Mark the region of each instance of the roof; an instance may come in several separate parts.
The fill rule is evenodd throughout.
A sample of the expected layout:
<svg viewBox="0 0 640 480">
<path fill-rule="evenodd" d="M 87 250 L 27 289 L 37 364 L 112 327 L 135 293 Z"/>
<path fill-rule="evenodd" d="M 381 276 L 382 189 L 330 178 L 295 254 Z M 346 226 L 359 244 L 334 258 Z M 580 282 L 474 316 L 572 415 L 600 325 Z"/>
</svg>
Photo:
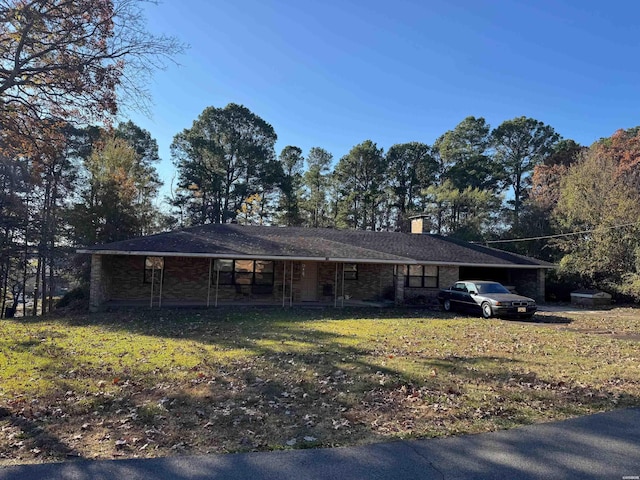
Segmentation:
<svg viewBox="0 0 640 480">
<path fill-rule="evenodd" d="M 534 268 L 553 268 L 552 264 L 517 254 L 436 235 L 333 229 L 329 228 L 319 229 L 296 227 L 247 226 L 234 224 L 209 224 L 180 230 L 100 245 L 78 250 L 79 253 L 173 256 L 195 256 L 225 258 L 236 258 L 347 261 L 362 263 L 425 264 Z"/>
</svg>

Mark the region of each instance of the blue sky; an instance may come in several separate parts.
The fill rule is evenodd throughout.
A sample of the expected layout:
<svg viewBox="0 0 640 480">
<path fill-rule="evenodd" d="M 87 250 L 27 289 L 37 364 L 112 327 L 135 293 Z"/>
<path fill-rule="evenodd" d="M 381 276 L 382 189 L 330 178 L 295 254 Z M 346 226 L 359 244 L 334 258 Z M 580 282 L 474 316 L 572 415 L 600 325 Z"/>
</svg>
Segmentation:
<svg viewBox="0 0 640 480">
<path fill-rule="evenodd" d="M 485 118 L 494 128 L 505 120 L 524 115 L 552 125 L 560 135 L 586 145 L 619 129 L 639 125 L 640 73 L 638 24 L 640 1 L 546 1 L 349 1 L 193 0 L 169 1 L 147 8 L 148 31 L 175 36 L 191 47 L 179 60 L 180 65 L 157 72 L 149 89 L 154 102 L 151 119 L 138 114 L 130 115 L 133 121 L 150 132 L 159 143 L 162 160 L 159 173 L 168 186 L 174 172 L 168 149 L 174 135 L 188 127 L 207 106 L 223 107 L 231 102 L 242 104 L 271 124 L 278 135 L 277 153 L 287 145 L 300 146 L 306 154 L 311 147 L 320 146 L 331 152 L 336 161 L 355 145 L 369 138 L 386 150 L 395 143 L 418 141 L 432 144 L 437 137 L 470 115 Z"/>
</svg>

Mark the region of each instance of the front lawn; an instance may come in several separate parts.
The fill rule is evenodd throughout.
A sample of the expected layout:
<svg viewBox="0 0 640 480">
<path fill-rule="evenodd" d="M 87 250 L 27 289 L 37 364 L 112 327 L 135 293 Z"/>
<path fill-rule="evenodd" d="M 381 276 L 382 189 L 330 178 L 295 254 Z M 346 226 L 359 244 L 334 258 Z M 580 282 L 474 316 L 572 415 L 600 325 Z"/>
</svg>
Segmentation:
<svg viewBox="0 0 640 480">
<path fill-rule="evenodd" d="M 429 437 L 488 431 L 640 404 L 640 310 L 629 309 L 556 317 L 537 315 L 545 323 L 486 320 L 422 311 L 400 310 L 339 310 L 221 309 L 144 311 L 0 321 L 0 465 L 85 458 L 146 457 L 170 455 L 350 445 L 411 437 Z"/>
</svg>

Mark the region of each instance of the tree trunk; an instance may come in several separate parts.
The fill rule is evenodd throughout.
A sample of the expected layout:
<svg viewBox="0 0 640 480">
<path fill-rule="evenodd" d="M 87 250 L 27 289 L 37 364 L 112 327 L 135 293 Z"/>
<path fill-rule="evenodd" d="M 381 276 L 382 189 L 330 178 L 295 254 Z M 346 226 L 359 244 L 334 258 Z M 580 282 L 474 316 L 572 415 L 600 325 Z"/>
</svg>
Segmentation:
<svg viewBox="0 0 640 480">
<path fill-rule="evenodd" d="M 522 175 L 518 174 L 514 188 L 514 211 L 513 228 L 517 231 L 519 224 L 519 212 L 520 208 L 521 184 L 521 176 Z"/>
<path fill-rule="evenodd" d="M 49 244 L 48 248 L 49 256 L 48 308 L 49 312 L 53 310 L 53 296 L 55 292 L 55 266 L 56 252 L 55 243 L 57 227 L 57 206 L 59 177 L 54 170 L 53 175 L 53 181 L 52 192 L 50 200 L 49 215 Z"/>
<path fill-rule="evenodd" d="M 39 259 L 38 261 L 41 267 L 40 273 L 41 279 L 40 289 L 41 297 L 41 311 L 43 315 L 47 312 L 47 261 L 48 257 L 47 253 L 50 228 L 50 209 L 51 187 L 52 177 L 49 166 L 44 180 L 45 184 L 45 192 L 43 200 L 41 222 L 41 238 L 39 244 L 38 255 Z"/>
<path fill-rule="evenodd" d="M 37 316 L 38 309 L 39 295 L 39 290 L 41 270 L 41 257 L 42 256 L 38 255 L 37 265 L 35 279 L 35 283 L 33 295 L 33 306 L 32 315 Z"/>
<path fill-rule="evenodd" d="M 23 294 L 22 298 L 23 312 L 23 316 L 27 316 L 26 295 L 26 289 L 28 270 L 29 248 L 29 203 L 29 191 L 25 200 L 26 210 L 26 215 L 24 229 L 24 248 L 23 269 L 22 288 Z M 34 295 L 34 302 L 36 301 L 36 297 Z"/>
<path fill-rule="evenodd" d="M 0 312 L 0 318 L 4 318 L 6 305 L 7 296 L 8 288 L 8 280 L 10 264 L 10 258 L 7 254 L 5 266 L 4 264 L 3 268 L 4 272 L 3 271 L 2 286 L 2 309 Z"/>
</svg>

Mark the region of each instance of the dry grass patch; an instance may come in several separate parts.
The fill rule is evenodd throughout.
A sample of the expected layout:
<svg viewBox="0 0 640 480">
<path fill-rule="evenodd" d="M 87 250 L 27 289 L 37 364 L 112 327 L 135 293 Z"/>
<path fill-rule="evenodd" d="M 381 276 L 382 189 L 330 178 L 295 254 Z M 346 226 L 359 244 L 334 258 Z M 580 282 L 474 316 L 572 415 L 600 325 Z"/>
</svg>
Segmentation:
<svg viewBox="0 0 640 480">
<path fill-rule="evenodd" d="M 0 321 L 0 464 L 54 461 L 71 458 L 151 457 L 169 455 L 361 444 L 396 438 L 428 437 L 488 431 L 640 404 L 640 311 L 631 309 L 559 317 L 539 316 L 550 323 L 530 323 L 458 317 L 431 312 L 403 310 L 246 310 L 125 312 L 57 318 Z"/>
</svg>

